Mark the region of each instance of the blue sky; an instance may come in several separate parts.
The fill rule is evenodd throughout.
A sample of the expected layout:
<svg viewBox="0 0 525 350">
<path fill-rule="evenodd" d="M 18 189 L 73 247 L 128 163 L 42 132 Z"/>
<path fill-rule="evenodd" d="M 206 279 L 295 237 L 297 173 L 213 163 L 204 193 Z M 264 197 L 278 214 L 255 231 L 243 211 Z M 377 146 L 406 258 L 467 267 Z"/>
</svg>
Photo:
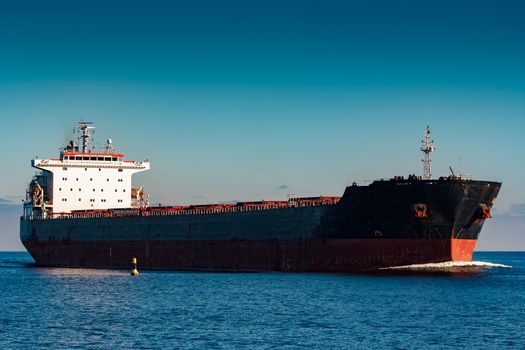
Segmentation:
<svg viewBox="0 0 525 350">
<path fill-rule="evenodd" d="M 285 198 L 288 193 L 300 195 L 341 194 L 346 185 L 357 179 L 374 179 L 398 174 L 421 173 L 419 142 L 425 125 L 431 125 L 438 150 L 433 156 L 434 175 L 448 174 L 448 166 L 481 179 L 504 181 L 503 188 L 494 211 L 500 215 L 486 227 L 479 242 L 481 248 L 501 247 L 502 238 L 509 247 L 525 249 L 525 212 L 519 210 L 524 202 L 525 105 L 525 2 L 515 1 L 200 1 L 92 1 L 84 3 L 57 1 L 0 4 L 0 146 L 6 151 L 0 184 L 1 222 L 0 250 L 18 247 L 16 212 L 10 203 L 18 201 L 34 171 L 29 167 L 29 158 L 56 156 L 59 146 L 71 137 L 72 126 L 81 116 L 97 124 L 96 140 L 100 145 L 110 136 L 117 148 L 133 159 L 148 159 L 153 163 L 150 173 L 137 175 L 136 183 L 144 184 L 154 202 L 181 204 L 251 199 Z"/>
</svg>

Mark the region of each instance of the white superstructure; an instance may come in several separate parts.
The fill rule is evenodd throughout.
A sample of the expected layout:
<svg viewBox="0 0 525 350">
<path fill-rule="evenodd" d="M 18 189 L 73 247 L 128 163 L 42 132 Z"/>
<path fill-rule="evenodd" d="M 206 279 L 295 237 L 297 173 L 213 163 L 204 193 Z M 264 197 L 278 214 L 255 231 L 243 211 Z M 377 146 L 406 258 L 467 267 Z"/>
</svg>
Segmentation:
<svg viewBox="0 0 525 350">
<path fill-rule="evenodd" d="M 55 216 L 81 210 L 104 210 L 118 208 L 138 208 L 147 206 L 147 200 L 144 195 L 142 188 L 133 188 L 132 183 L 132 174 L 147 170 L 150 166 L 149 162 L 144 161 L 140 162 L 124 159 L 124 155 L 114 151 L 111 140 L 107 140 L 107 145 L 103 151 L 95 152 L 89 148 L 91 133 L 94 129 L 91 123 L 82 121 L 76 126 L 81 132 L 80 138 L 82 144 L 80 148 L 71 141 L 69 145 L 61 149 L 60 158 L 42 159 L 33 159 L 30 165 L 43 171 L 32 179 L 27 192 L 24 215 Z"/>
</svg>

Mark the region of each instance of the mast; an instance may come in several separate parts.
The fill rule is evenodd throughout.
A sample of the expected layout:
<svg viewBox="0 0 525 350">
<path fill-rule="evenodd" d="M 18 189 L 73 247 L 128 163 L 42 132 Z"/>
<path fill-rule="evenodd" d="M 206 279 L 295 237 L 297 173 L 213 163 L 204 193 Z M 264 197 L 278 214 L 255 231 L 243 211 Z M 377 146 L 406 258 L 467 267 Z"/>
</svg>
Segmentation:
<svg viewBox="0 0 525 350">
<path fill-rule="evenodd" d="M 432 176 L 431 171 L 431 164 L 430 153 L 436 150 L 433 144 L 434 140 L 431 140 L 431 132 L 429 126 L 427 126 L 424 133 L 424 137 L 422 141 L 422 145 L 421 150 L 424 154 L 422 159 L 423 165 L 423 180 L 431 180 Z"/>
<path fill-rule="evenodd" d="M 79 123 L 75 126 L 75 129 L 78 129 L 81 133 L 80 138 L 81 136 L 82 142 L 82 153 L 86 153 L 89 147 L 90 140 L 92 139 L 91 133 L 94 132 L 95 127 L 93 125 L 92 127 L 93 122 L 86 122 L 81 119 Z"/>
</svg>

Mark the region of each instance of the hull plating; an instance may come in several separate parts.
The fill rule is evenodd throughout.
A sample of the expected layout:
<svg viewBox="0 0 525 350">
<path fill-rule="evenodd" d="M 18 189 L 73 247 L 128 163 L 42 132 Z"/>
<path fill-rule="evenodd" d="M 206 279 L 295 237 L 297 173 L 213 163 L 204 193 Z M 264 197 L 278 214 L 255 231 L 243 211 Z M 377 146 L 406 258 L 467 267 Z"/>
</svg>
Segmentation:
<svg viewBox="0 0 525 350">
<path fill-rule="evenodd" d="M 349 186 L 338 204 L 229 213 L 167 216 L 145 216 L 106 218 L 76 218 L 44 220 L 21 219 L 21 240 L 40 266 L 83 266 L 127 268 L 132 257 L 138 257 L 141 268 L 164 268 L 218 270 L 260 270 L 334 272 L 343 272 L 383 267 L 455 260 L 471 260 L 476 240 L 485 220 L 483 208 L 491 208 L 501 184 L 492 182 L 451 180 L 413 181 L 377 181 L 369 186 Z"/>
<path fill-rule="evenodd" d="M 394 266 L 448 261 L 458 257 L 452 240 L 429 240 L 399 239 L 369 240 L 365 239 L 345 240 L 331 240 L 297 240 L 281 241 L 277 240 L 259 241 L 149 241 L 87 242 L 63 243 L 59 242 L 27 243 L 26 246 L 33 255 L 38 264 L 44 266 L 61 266 L 115 268 L 129 268 L 131 257 L 137 257 L 141 269 L 173 269 L 227 271 L 276 271 L 299 272 L 348 272 Z M 472 250 L 462 250 L 462 257 L 472 257 Z M 473 249 L 475 244 L 471 244 L 468 249 Z"/>
</svg>

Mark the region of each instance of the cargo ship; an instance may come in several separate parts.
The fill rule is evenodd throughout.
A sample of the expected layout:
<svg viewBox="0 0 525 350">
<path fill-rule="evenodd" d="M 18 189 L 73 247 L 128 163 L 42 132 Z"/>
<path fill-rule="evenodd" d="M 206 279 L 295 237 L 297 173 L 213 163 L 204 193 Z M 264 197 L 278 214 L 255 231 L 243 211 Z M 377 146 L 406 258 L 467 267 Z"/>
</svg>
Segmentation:
<svg viewBox="0 0 525 350">
<path fill-rule="evenodd" d="M 169 269 L 219 271 L 270 271 L 343 273 L 415 264 L 471 260 L 475 245 L 485 220 L 491 217 L 491 210 L 501 186 L 500 182 L 474 180 L 453 175 L 432 179 L 430 154 L 435 150 L 428 126 L 425 131 L 421 149 L 423 153 L 423 175 L 397 176 L 364 184 L 355 183 L 345 188 L 342 196 L 299 197 L 291 196 L 286 200 L 242 202 L 223 204 L 176 206 L 150 206 L 143 188 L 132 186 L 132 174 L 150 169 L 149 161 L 130 161 L 114 150 L 112 141 L 108 139 L 104 149 L 96 151 L 90 145 L 94 128 L 92 123 L 81 121 L 76 127 L 80 139 L 63 147 L 58 158 L 31 160 L 31 165 L 40 171 L 30 182 L 27 190 L 23 215 L 20 220 L 20 238 L 38 266 L 112 268 L 129 268 L 131 259 L 137 258 L 140 269 Z"/>
</svg>

